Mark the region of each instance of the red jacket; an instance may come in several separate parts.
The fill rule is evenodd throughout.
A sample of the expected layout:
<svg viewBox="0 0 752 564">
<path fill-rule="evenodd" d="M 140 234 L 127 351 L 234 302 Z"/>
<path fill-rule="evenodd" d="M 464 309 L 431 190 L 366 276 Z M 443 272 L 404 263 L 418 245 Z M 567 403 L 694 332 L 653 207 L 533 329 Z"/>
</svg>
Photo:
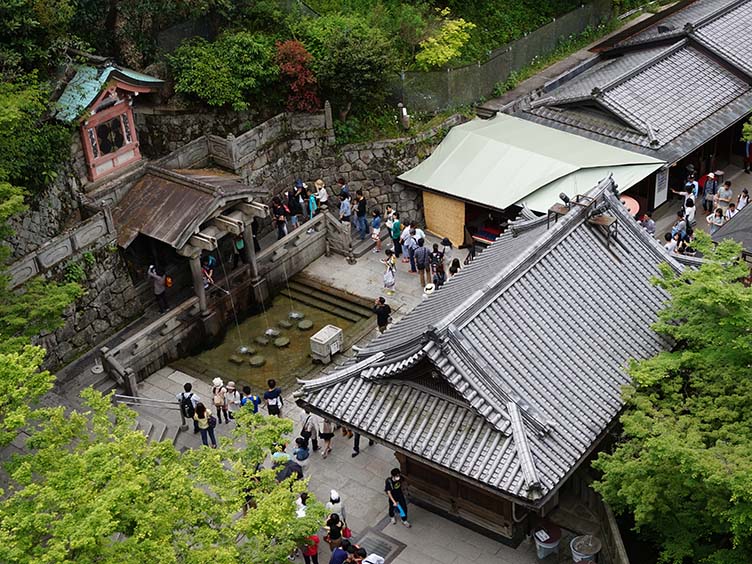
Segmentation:
<svg viewBox="0 0 752 564">
<path fill-rule="evenodd" d="M 308 537 L 308 544 L 302 548 L 302 554 L 306 556 L 314 556 L 318 554 L 318 547 L 320 540 L 317 535 L 312 535 Z"/>
</svg>

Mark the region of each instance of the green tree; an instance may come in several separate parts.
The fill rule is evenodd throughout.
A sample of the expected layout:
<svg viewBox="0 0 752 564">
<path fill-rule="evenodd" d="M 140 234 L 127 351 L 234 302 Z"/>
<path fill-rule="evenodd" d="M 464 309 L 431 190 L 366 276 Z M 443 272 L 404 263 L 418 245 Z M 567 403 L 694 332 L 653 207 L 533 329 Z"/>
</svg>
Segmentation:
<svg viewBox="0 0 752 564">
<path fill-rule="evenodd" d="M 171 442 L 149 443 L 141 431 L 134 430 L 135 413 L 90 389 L 83 393 L 88 411 L 68 413 L 61 407 L 38 411 L 35 429 L 29 441 L 29 454 L 19 457 L 10 464 L 10 485 L 0 505 L 0 561 L 19 564 L 162 563 L 206 564 L 279 564 L 319 526 L 326 510 L 311 499 L 305 517 L 296 517 L 296 498 L 306 487 L 306 481 L 276 483 L 274 469 L 256 469 L 268 457 L 271 445 L 293 429 L 290 421 L 245 412 L 238 415 L 237 439 L 246 443 L 243 448 L 233 448 L 225 438 L 217 450 L 205 448 L 179 453 Z M 254 500 L 251 508 L 243 515 L 247 495 Z"/>
<path fill-rule="evenodd" d="M 273 40 L 268 36 L 258 33 L 239 32 L 224 34 L 214 42 L 198 39 L 182 45 L 169 59 L 175 78 L 175 91 L 194 96 L 212 106 L 230 106 L 236 110 L 246 109 L 254 97 L 258 97 L 264 88 L 268 86 L 278 78 L 279 70 L 275 61 L 275 52 Z"/>
<path fill-rule="evenodd" d="M 604 475 L 596 487 L 617 511 L 633 513 L 637 529 L 661 547 L 660 560 L 667 563 L 736 564 L 749 561 L 752 550 L 752 398 L 749 368 L 752 364 L 752 290 L 741 282 L 749 273 L 748 266 L 738 260 L 740 246 L 725 242 L 712 252 L 706 235 L 700 241 L 712 261 L 677 275 L 665 264 L 656 282 L 671 298 L 653 328 L 676 343 L 673 349 L 641 362 L 633 362 L 630 371 L 634 384 L 625 390 L 626 410 L 622 416 L 623 436 L 612 453 L 602 453 L 594 465 Z"/>
<path fill-rule="evenodd" d="M 396 67 L 396 59 L 392 44 L 383 31 L 370 25 L 366 18 L 359 16 L 345 16 L 337 14 L 301 21 L 294 31 L 302 37 L 302 41 L 314 58 L 313 66 L 324 99 L 328 99 L 339 112 L 341 119 L 345 119 L 353 107 L 363 111 L 382 103 L 387 93 L 388 81 Z"/>
<path fill-rule="evenodd" d="M 449 17 L 450 13 L 449 8 L 445 8 L 439 12 L 440 18 L 440 23 L 437 30 L 419 44 L 420 50 L 415 57 L 416 66 L 423 70 L 442 67 L 460 58 L 462 54 L 462 49 L 470 39 L 470 31 L 476 27 L 474 23 L 468 22 L 461 18 L 453 19 Z"/>
</svg>

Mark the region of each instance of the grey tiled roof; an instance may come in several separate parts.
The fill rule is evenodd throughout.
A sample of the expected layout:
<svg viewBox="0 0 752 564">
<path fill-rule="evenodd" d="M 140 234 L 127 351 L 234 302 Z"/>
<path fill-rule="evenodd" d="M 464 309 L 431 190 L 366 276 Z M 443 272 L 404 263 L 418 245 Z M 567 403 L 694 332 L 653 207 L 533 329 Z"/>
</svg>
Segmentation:
<svg viewBox="0 0 752 564">
<path fill-rule="evenodd" d="M 752 253 L 752 205 L 747 205 L 730 220 L 725 223 L 712 237 L 713 241 L 717 243 L 726 239 L 731 239 L 741 244 L 744 250 Z"/>
<path fill-rule="evenodd" d="M 527 119 L 674 162 L 690 152 L 748 113 L 752 98 L 752 47 L 752 0 L 701 0 L 665 18 L 660 24 L 677 24 L 677 32 L 657 34 L 657 24 L 602 53 L 585 70 L 577 69 L 550 82 L 541 94 L 537 92 L 527 99 L 519 100 L 509 111 Z"/>
<path fill-rule="evenodd" d="M 681 268 L 657 243 L 640 228 L 605 187 L 610 183 L 602 182 L 597 193 L 601 201 L 607 201 L 619 225 L 619 240 L 607 248 L 601 232 L 587 221 L 588 209 L 575 207 L 548 230 L 528 232 L 525 249 L 513 252 L 514 258 L 501 251 L 510 241 L 495 242 L 465 273 L 466 280 L 455 282 L 460 294 L 442 290 L 421 304 L 442 313 L 431 318 L 430 328 L 422 311 L 407 316 L 358 353 L 355 363 L 315 381 L 302 382 L 298 400 L 318 412 L 444 470 L 492 488 L 534 506 L 543 503 L 587 454 L 622 408 L 621 387 L 629 381 L 625 370 L 630 358 L 648 358 L 671 345 L 650 328 L 667 296 L 649 281 L 662 261 Z"/>
</svg>

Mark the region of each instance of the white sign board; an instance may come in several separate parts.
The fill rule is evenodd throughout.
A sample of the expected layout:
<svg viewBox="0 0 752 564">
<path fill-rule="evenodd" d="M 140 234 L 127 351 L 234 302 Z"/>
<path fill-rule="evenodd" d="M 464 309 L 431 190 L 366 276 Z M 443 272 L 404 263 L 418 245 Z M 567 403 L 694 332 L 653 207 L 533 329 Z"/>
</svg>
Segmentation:
<svg viewBox="0 0 752 564">
<path fill-rule="evenodd" d="M 668 186 L 669 172 L 668 167 L 662 167 L 656 174 L 654 201 L 653 207 L 656 208 L 668 200 Z"/>
</svg>

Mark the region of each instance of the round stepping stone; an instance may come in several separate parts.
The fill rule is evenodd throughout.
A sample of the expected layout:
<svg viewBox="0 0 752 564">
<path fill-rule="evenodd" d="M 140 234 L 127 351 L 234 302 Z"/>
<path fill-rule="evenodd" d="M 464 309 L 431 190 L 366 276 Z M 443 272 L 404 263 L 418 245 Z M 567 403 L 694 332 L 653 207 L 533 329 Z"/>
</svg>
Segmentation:
<svg viewBox="0 0 752 564">
<path fill-rule="evenodd" d="M 305 318 L 305 314 L 301 312 L 295 311 L 291 311 L 288 315 L 289 318 L 293 320 L 301 320 Z"/>
<path fill-rule="evenodd" d="M 297 327 L 302 331 L 310 330 L 313 326 L 313 322 L 311 320 L 305 319 L 298 323 Z"/>
<path fill-rule="evenodd" d="M 266 360 L 264 356 L 260 355 L 253 355 L 249 360 L 249 364 L 253 367 L 262 367 L 266 362 Z"/>
<path fill-rule="evenodd" d="M 279 326 L 283 328 L 288 329 L 292 327 L 292 323 L 289 321 L 285 319 L 284 320 L 280 320 L 278 323 Z"/>
<path fill-rule="evenodd" d="M 274 345 L 279 348 L 281 348 L 289 345 L 290 343 L 290 339 L 286 337 L 280 337 L 274 340 Z"/>
<path fill-rule="evenodd" d="M 269 344 L 269 340 L 267 337 L 263 336 L 259 336 L 255 338 L 255 342 L 260 345 L 265 346 Z"/>
<path fill-rule="evenodd" d="M 246 355 L 252 356 L 257 354 L 257 349 L 254 347 L 245 347 L 247 348 Z"/>
<path fill-rule="evenodd" d="M 238 365 L 243 363 L 243 359 L 238 355 L 232 355 L 229 357 L 229 361 L 233 363 Z"/>
</svg>

